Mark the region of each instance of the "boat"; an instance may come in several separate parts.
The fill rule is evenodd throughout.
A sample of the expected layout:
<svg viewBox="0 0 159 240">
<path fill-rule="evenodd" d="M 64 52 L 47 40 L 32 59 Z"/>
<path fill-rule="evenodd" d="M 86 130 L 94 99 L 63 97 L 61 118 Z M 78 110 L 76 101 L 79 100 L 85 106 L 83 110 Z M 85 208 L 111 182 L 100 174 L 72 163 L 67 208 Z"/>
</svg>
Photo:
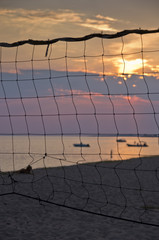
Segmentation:
<svg viewBox="0 0 159 240">
<path fill-rule="evenodd" d="M 138 143 L 134 142 L 134 144 L 127 144 L 128 147 L 148 147 L 148 144 L 146 142 L 142 142 Z"/>
<path fill-rule="evenodd" d="M 82 143 L 77 143 L 73 144 L 75 148 L 76 147 L 90 147 L 90 145 L 89 144 L 85 144 L 81 142 Z"/>
<path fill-rule="evenodd" d="M 126 140 L 124 139 L 117 139 L 116 142 L 126 142 Z"/>
</svg>

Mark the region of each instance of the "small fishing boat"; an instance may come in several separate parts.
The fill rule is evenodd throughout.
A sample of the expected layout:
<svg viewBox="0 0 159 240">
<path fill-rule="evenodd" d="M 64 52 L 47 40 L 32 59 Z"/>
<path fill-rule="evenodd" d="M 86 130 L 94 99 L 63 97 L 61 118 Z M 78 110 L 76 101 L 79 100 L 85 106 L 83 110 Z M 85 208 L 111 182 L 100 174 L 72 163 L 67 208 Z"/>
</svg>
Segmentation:
<svg viewBox="0 0 159 240">
<path fill-rule="evenodd" d="M 81 142 L 82 143 L 77 143 L 73 144 L 75 148 L 76 147 L 90 147 L 90 145 L 89 144 L 85 144 Z"/>
<path fill-rule="evenodd" d="M 138 143 L 134 142 L 134 144 L 127 144 L 128 147 L 148 147 L 148 144 L 146 142 L 142 142 Z"/>
<path fill-rule="evenodd" d="M 126 142 L 126 140 L 124 139 L 117 139 L 116 142 Z"/>
</svg>

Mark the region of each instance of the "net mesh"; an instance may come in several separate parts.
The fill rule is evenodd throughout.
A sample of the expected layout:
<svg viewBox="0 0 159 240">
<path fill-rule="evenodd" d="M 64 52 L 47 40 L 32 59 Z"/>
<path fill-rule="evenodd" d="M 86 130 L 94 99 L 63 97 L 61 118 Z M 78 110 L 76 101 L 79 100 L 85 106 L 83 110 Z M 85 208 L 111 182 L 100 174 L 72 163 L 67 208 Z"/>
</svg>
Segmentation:
<svg viewBox="0 0 159 240">
<path fill-rule="evenodd" d="M 159 84 L 158 80 L 159 76 L 158 59 L 159 50 L 156 42 L 159 37 L 158 31 L 129 30 L 112 35 L 104 34 L 93 34 L 80 38 L 62 38 L 45 41 L 35 41 L 31 40 L 12 43 L 0 43 L 0 138 L 0 196 L 15 194 L 34 199 L 43 202 L 103 216 L 157 226 L 159 226 L 158 205 L 159 200 L 158 149 L 159 121 L 158 111 L 159 95 L 158 89 Z M 154 45 L 150 44 L 150 38 Z"/>
</svg>

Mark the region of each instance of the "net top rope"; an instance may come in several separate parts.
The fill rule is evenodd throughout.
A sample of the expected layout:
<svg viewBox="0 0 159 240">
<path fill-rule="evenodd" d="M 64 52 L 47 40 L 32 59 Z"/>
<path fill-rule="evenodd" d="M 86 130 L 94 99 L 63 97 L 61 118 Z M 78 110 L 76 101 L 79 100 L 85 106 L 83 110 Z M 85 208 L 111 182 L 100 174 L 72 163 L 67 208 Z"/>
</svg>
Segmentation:
<svg viewBox="0 0 159 240">
<path fill-rule="evenodd" d="M 71 37 L 57 38 L 50 40 L 33 40 L 31 39 L 19 41 L 11 43 L 4 42 L 0 42 L 0 46 L 3 47 L 15 47 L 20 46 L 25 44 L 36 45 L 46 45 L 53 44 L 60 41 L 68 42 L 72 42 L 85 41 L 93 38 L 97 38 L 110 39 L 117 38 L 125 36 L 129 34 L 144 34 L 159 33 L 159 28 L 157 29 L 151 30 L 135 29 L 129 30 L 125 30 L 112 34 L 95 33 L 91 34 L 81 37 L 77 37 L 75 38 Z"/>
</svg>

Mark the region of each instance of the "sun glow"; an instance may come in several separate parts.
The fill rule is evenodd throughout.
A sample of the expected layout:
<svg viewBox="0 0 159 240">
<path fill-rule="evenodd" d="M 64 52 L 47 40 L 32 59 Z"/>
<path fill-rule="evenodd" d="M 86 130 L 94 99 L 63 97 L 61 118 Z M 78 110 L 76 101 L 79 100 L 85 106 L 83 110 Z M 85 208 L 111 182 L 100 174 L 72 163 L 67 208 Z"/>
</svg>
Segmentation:
<svg viewBox="0 0 159 240">
<path fill-rule="evenodd" d="M 136 59 L 134 60 L 119 60 L 118 65 L 118 69 L 119 73 L 123 73 L 130 74 L 139 73 L 140 70 L 140 74 L 142 70 L 147 61 L 148 60 Z"/>
</svg>

